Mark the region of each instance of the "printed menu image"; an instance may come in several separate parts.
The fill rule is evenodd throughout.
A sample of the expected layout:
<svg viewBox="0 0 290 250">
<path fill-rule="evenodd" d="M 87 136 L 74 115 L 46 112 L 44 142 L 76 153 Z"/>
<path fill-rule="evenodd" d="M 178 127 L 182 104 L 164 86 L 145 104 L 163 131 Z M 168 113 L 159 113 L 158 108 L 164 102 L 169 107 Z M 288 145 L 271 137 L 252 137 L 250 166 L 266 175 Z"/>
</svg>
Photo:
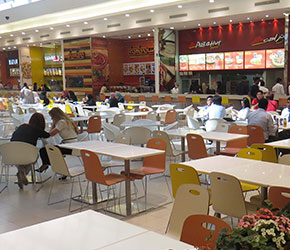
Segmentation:
<svg viewBox="0 0 290 250">
<path fill-rule="evenodd" d="M 266 50 L 266 68 L 284 68 L 284 49 L 268 49 L 270 50 Z"/>
<path fill-rule="evenodd" d="M 188 71 L 188 56 L 186 55 L 180 55 L 179 58 L 179 71 Z"/>
<path fill-rule="evenodd" d="M 244 52 L 240 51 L 241 52 L 228 52 L 224 53 L 225 57 L 225 69 L 243 69 L 244 67 L 243 62 L 244 64 Z"/>
<path fill-rule="evenodd" d="M 224 69 L 224 53 L 209 53 L 207 54 L 206 55 L 206 69 L 209 70 L 219 70 Z"/>
<path fill-rule="evenodd" d="M 189 70 L 192 71 L 205 70 L 205 54 L 193 54 L 188 56 L 189 60 Z"/>
<path fill-rule="evenodd" d="M 265 68 L 265 50 L 259 50 L 255 51 L 245 51 L 245 69 L 258 69 Z"/>
<path fill-rule="evenodd" d="M 123 65 L 123 75 L 129 75 L 129 64 L 125 63 Z"/>
</svg>

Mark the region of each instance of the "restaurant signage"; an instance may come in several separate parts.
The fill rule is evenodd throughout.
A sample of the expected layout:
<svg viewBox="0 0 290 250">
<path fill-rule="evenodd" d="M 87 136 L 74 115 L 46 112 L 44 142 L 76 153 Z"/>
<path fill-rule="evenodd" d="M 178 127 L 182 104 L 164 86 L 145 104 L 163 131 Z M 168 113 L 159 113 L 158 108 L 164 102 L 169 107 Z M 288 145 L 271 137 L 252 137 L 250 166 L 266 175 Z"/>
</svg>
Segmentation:
<svg viewBox="0 0 290 250">
<path fill-rule="evenodd" d="M 274 36 L 269 37 L 262 39 L 264 38 L 260 39 L 262 38 L 257 38 L 256 41 L 253 41 L 252 46 L 257 46 L 263 44 L 265 44 L 271 42 L 276 42 L 274 43 L 279 44 L 283 42 L 284 40 L 285 35 L 282 32 L 281 34 L 277 34 Z"/>
<path fill-rule="evenodd" d="M 154 55 L 154 47 L 146 47 L 141 46 L 137 47 L 130 47 L 129 50 L 129 55 L 132 56 L 141 56 L 150 55 Z"/>
<path fill-rule="evenodd" d="M 201 48 L 208 47 L 212 49 L 220 47 L 222 42 L 221 40 L 215 41 L 217 40 L 213 40 L 211 41 L 199 41 L 195 43 L 196 42 L 192 42 L 189 46 L 189 49 Z"/>
</svg>

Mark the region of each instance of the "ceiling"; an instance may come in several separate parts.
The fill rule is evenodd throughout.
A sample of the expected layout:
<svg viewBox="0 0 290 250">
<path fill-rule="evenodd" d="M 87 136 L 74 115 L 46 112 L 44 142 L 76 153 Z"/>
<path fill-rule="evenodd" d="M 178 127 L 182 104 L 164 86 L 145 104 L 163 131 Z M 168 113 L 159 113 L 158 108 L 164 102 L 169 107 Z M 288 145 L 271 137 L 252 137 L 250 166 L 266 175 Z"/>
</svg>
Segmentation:
<svg viewBox="0 0 290 250">
<path fill-rule="evenodd" d="M 256 21 L 263 19 L 284 18 L 283 13 L 290 12 L 290 0 L 245 0 L 241 1 L 233 0 L 215 0 L 213 4 L 206 0 L 187 0 L 183 1 L 177 0 L 116 0 L 112 1 L 98 0 L 62 0 L 57 2 L 56 0 L 44 0 L 4 11 L 0 11 L 2 17 L 9 16 L 9 20 L 0 20 L 0 48 L 11 49 L 27 45 L 40 45 L 51 41 L 81 37 L 94 36 L 107 37 L 119 39 L 128 39 L 128 35 L 131 39 L 147 36 L 154 36 L 152 31 L 153 27 L 170 28 L 177 30 L 190 29 L 199 27 L 205 27 L 229 24 L 230 20 L 234 23 Z M 66 6 L 70 6 L 69 10 Z"/>
</svg>

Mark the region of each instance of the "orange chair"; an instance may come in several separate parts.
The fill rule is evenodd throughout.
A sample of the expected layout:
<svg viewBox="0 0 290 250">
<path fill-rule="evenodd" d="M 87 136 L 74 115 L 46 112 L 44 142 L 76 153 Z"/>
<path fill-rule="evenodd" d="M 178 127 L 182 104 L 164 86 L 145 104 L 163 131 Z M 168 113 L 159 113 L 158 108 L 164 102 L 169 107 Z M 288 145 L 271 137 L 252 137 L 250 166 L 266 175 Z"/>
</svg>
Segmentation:
<svg viewBox="0 0 290 250">
<path fill-rule="evenodd" d="M 260 126 L 254 125 L 248 125 L 247 128 L 247 132 L 249 136 L 247 142 L 248 146 L 251 146 L 253 144 L 263 144 L 265 142 L 264 137 L 263 130 Z"/>
<path fill-rule="evenodd" d="M 87 131 L 89 134 L 100 133 L 102 130 L 101 116 L 95 115 L 89 118 L 88 124 Z"/>
<path fill-rule="evenodd" d="M 149 109 L 147 108 L 141 108 L 140 111 L 143 112 L 149 111 Z M 143 115 L 142 114 L 141 119 L 146 119 L 147 117 L 147 115 Z"/>
<path fill-rule="evenodd" d="M 290 201 L 290 188 L 280 187 L 274 186 L 269 188 L 269 199 L 271 202 L 273 206 L 273 208 L 277 208 L 281 209 L 285 207 Z M 284 195 L 287 194 L 287 196 Z"/>
<path fill-rule="evenodd" d="M 177 102 L 178 100 L 178 103 L 186 103 L 186 97 L 184 96 L 180 96 L 179 94 L 178 98 Z"/>
<path fill-rule="evenodd" d="M 82 158 L 85 171 L 85 175 L 88 182 L 85 193 L 85 196 L 88 192 L 89 181 L 90 182 L 104 185 L 108 187 L 107 198 L 107 204 L 106 209 L 108 206 L 110 191 L 109 187 L 113 185 L 115 185 L 124 181 L 127 179 L 126 176 L 112 173 L 105 175 L 98 156 L 94 153 L 90 151 L 86 150 L 81 150 L 81 156 Z M 115 192 L 113 188 L 113 195 L 115 195 Z"/>
<path fill-rule="evenodd" d="M 143 95 L 141 95 L 138 97 L 138 101 L 141 102 L 142 101 L 146 101 L 146 97 Z"/>
<path fill-rule="evenodd" d="M 279 107 L 283 107 L 287 105 L 287 98 L 279 98 L 278 103 L 279 103 Z"/>
<path fill-rule="evenodd" d="M 165 123 L 165 125 L 174 123 L 175 121 L 176 123 L 176 111 L 173 109 L 168 110 L 166 113 L 164 125 Z"/>
<path fill-rule="evenodd" d="M 165 96 L 164 98 L 164 102 L 169 103 L 173 102 L 172 101 L 172 100 L 171 96 Z"/>
<path fill-rule="evenodd" d="M 188 154 L 189 158 L 194 159 L 198 159 L 208 157 L 208 156 L 205 144 L 204 145 L 204 140 L 202 136 L 195 134 L 187 134 L 186 138 L 187 140 L 188 150 Z"/>
<path fill-rule="evenodd" d="M 244 139 L 236 140 L 228 142 L 225 149 L 220 152 L 220 154 L 225 155 L 231 156 L 235 156 L 242 148 L 246 148 L 247 146 L 248 139 L 246 138 Z M 247 134 L 247 127 L 245 126 L 234 126 L 230 127 L 228 132 L 230 133 L 241 134 Z"/>
<path fill-rule="evenodd" d="M 152 102 L 154 102 L 158 103 L 159 101 L 159 97 L 158 96 L 154 96 L 153 94 L 152 98 Z"/>
<path fill-rule="evenodd" d="M 105 101 L 106 97 L 104 94 L 100 94 L 100 99 L 101 101 Z"/>
<path fill-rule="evenodd" d="M 182 231 L 180 241 L 187 243 L 196 247 L 207 247 L 210 249 L 215 249 L 217 240 L 219 233 L 223 228 L 227 228 L 229 233 L 232 231 L 230 226 L 226 222 L 219 218 L 207 215 L 191 215 L 184 222 Z M 214 230 L 208 229 L 205 225 L 208 223 L 214 225 Z M 208 240 L 206 238 L 212 236 Z"/>
<path fill-rule="evenodd" d="M 132 100 L 131 95 L 125 95 L 124 98 L 126 102 L 128 102 Z"/>
</svg>

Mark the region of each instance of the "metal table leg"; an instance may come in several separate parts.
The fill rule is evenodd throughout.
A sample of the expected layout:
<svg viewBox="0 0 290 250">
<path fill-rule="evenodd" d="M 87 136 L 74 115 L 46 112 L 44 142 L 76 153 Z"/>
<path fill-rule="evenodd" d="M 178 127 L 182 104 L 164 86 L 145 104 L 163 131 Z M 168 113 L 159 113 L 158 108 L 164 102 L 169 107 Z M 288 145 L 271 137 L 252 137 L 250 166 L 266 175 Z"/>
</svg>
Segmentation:
<svg viewBox="0 0 290 250">
<path fill-rule="evenodd" d="M 131 186 L 129 177 L 130 173 L 130 160 L 126 160 L 124 161 L 125 165 L 125 174 L 128 178 L 125 182 L 126 198 L 126 215 L 129 216 L 130 216 L 132 211 L 131 210 Z"/>
<path fill-rule="evenodd" d="M 182 156 L 182 162 L 185 162 L 185 137 L 181 137 L 181 150 L 183 151 Z"/>
<path fill-rule="evenodd" d="M 216 155 L 219 155 L 220 153 L 220 141 L 216 141 Z"/>
</svg>

